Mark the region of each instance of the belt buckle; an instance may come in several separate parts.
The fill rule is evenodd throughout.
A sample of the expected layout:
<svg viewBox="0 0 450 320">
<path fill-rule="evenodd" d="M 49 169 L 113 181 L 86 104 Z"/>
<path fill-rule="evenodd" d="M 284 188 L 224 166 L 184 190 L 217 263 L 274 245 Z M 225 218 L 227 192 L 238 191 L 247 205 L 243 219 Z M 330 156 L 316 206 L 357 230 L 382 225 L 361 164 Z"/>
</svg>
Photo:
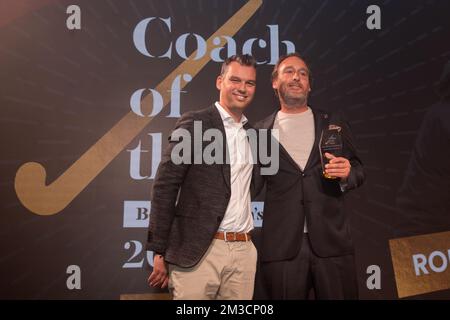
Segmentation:
<svg viewBox="0 0 450 320">
<path fill-rule="evenodd" d="M 224 234 L 224 241 L 226 242 L 230 242 L 237 241 L 237 233 L 235 232 L 229 232 L 225 231 L 223 232 Z M 234 235 L 233 239 L 229 240 L 227 238 L 227 234 L 228 234 L 231 233 Z"/>
</svg>

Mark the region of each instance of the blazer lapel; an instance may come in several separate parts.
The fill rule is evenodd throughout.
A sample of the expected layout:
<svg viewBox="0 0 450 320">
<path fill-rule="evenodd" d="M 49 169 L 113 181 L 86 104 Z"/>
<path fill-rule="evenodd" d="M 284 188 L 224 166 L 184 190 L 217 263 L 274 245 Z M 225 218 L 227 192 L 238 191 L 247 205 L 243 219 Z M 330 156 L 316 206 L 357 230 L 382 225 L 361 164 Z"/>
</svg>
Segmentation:
<svg viewBox="0 0 450 320">
<path fill-rule="evenodd" d="M 312 109 L 313 115 L 314 115 L 315 133 L 315 141 L 306 165 L 305 166 L 305 171 L 316 164 L 318 160 L 320 163 L 320 155 L 319 144 L 321 133 L 323 129 L 323 128 L 328 122 L 328 114 L 319 112 L 320 111 L 314 111 L 314 109 Z"/>
<path fill-rule="evenodd" d="M 226 184 L 229 189 L 231 188 L 230 183 L 231 185 L 231 172 L 229 152 L 227 145 L 226 133 L 221 116 L 214 103 L 210 109 L 210 120 L 212 124 L 212 128 L 215 128 L 221 131 L 222 135 L 224 138 L 222 142 L 223 155 L 225 156 L 225 163 L 221 165 L 221 169 L 223 174 L 224 180 Z"/>
</svg>

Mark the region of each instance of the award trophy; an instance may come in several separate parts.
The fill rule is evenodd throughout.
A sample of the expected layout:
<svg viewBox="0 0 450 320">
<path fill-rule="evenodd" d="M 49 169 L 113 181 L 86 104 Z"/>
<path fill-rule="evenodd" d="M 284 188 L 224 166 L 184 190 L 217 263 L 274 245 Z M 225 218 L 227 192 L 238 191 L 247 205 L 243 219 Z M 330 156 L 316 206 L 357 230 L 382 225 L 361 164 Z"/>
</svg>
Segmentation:
<svg viewBox="0 0 450 320">
<path fill-rule="evenodd" d="M 319 145 L 321 160 L 323 176 L 328 179 L 336 179 L 336 177 L 329 176 L 325 171 L 325 165 L 329 163 L 329 159 L 325 155 L 326 151 L 327 152 L 337 157 L 341 156 L 342 152 L 342 138 L 340 132 L 340 128 L 330 128 L 322 130 L 320 141 Z"/>
</svg>

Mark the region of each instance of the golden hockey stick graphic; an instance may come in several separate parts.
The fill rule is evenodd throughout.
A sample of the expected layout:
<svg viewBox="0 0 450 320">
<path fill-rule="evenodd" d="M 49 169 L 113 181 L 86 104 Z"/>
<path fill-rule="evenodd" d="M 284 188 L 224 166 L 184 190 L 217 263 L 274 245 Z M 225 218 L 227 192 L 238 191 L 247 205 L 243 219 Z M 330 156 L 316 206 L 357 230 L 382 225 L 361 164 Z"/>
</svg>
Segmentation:
<svg viewBox="0 0 450 320">
<path fill-rule="evenodd" d="M 22 204 L 32 212 L 41 215 L 50 215 L 58 213 L 66 207 L 138 134 L 149 124 L 153 117 L 141 117 L 130 111 L 76 161 L 59 177 L 51 183 L 46 186 L 46 170 L 41 164 L 34 162 L 25 163 L 17 171 L 15 179 L 15 189 L 18 197 Z M 207 53 L 198 60 L 192 60 L 196 53 L 192 53 L 190 57 L 182 63 L 159 84 L 155 89 L 162 95 L 165 107 L 170 101 L 170 87 L 172 82 L 177 75 L 187 73 L 194 77 L 210 60 L 210 54 L 214 38 L 223 35 L 234 36 L 239 30 L 246 23 L 262 4 L 262 0 L 250 0 L 240 9 L 221 27 L 207 40 Z M 151 103 L 152 95 L 148 95 L 142 100 L 144 105 Z M 182 80 L 181 89 L 185 86 L 186 82 Z M 224 45 L 226 41 L 220 38 Z"/>
</svg>

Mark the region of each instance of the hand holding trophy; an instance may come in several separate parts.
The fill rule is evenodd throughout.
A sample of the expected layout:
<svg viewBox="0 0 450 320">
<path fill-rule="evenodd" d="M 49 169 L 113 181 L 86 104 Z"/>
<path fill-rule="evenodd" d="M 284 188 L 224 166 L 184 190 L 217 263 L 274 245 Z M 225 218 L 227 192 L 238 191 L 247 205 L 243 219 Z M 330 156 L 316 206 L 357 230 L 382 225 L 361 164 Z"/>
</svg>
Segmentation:
<svg viewBox="0 0 450 320">
<path fill-rule="evenodd" d="M 343 147 L 342 142 L 342 138 L 340 132 L 341 128 L 336 126 L 329 126 L 329 128 L 322 130 L 321 136 L 320 140 L 319 145 L 323 176 L 328 179 L 337 179 L 338 177 L 330 174 L 326 172 L 327 168 L 326 166 L 330 163 L 330 159 L 341 156 Z M 331 154 L 332 156 L 325 154 L 327 153 Z"/>
</svg>

